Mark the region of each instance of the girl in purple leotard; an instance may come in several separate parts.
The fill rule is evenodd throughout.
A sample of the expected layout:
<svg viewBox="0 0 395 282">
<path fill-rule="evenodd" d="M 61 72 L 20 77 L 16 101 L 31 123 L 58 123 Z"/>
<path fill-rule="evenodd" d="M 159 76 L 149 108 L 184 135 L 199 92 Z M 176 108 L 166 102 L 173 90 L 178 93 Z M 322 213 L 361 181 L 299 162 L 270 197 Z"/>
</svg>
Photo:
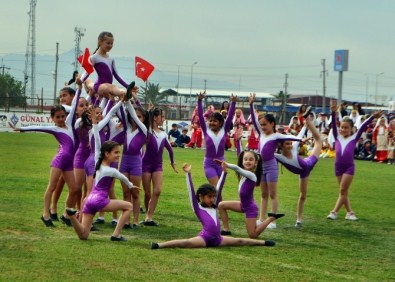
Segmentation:
<svg viewBox="0 0 395 282">
<path fill-rule="evenodd" d="M 144 190 L 144 202 L 146 210 L 147 210 L 145 220 L 141 222 L 143 224 L 147 226 L 158 226 L 159 224 L 153 220 L 153 215 L 157 206 L 162 189 L 163 177 L 163 151 L 165 147 L 168 151 L 172 168 L 177 174 L 177 172 L 174 160 L 173 150 L 167 138 L 167 134 L 158 127 L 163 126 L 164 118 L 164 112 L 158 108 L 154 108 L 149 111 L 149 121 L 150 129 L 148 135 L 148 140 L 146 146 L 146 151 L 143 158 L 142 167 L 142 178 Z M 151 183 L 152 181 L 153 189 L 151 193 Z"/>
<path fill-rule="evenodd" d="M 269 213 L 268 217 L 265 221 L 258 225 L 257 224 L 258 208 L 254 199 L 254 188 L 259 185 L 262 172 L 262 163 L 259 155 L 253 151 L 243 151 L 239 156 L 237 165 L 230 164 L 222 160 L 217 160 L 217 162 L 221 164 L 223 168 L 229 168 L 236 171 L 239 181 L 239 187 L 238 189 L 240 201 L 220 201 L 218 208 L 222 219 L 224 230 L 220 233 L 223 235 L 231 235 L 229 227 L 229 220 L 227 210 L 231 210 L 237 212 L 245 214 L 245 223 L 248 234 L 250 238 L 257 238 L 266 228 L 274 220 L 285 215 L 283 214 Z"/>
<path fill-rule="evenodd" d="M 297 218 L 295 227 L 302 227 L 302 218 L 304 206 L 307 194 L 308 181 L 310 173 L 318 161 L 321 152 L 322 142 L 319 131 L 318 131 L 313 122 L 313 118 L 309 116 L 305 120 L 305 124 L 297 136 L 301 138 L 305 135 L 307 129 L 311 131 L 314 139 L 314 146 L 309 156 L 309 157 L 303 159 L 299 155 L 299 146 L 300 142 L 294 141 L 285 141 L 279 144 L 281 150 L 281 154 L 276 153 L 275 156 L 278 162 L 279 162 L 283 165 L 291 172 L 299 175 L 299 184 L 300 192 L 297 209 Z"/>
<path fill-rule="evenodd" d="M 339 185 L 339 195 L 334 209 L 328 214 L 327 218 L 333 220 L 337 219 L 340 208 L 344 205 L 347 212 L 345 219 L 350 220 L 358 220 L 351 208 L 348 193 L 354 174 L 355 169 L 354 160 L 354 150 L 357 142 L 364 131 L 374 118 L 379 118 L 383 113 L 383 111 L 374 112 L 371 116 L 362 123 L 357 132 L 353 134 L 352 131 L 354 125 L 352 120 L 348 118 L 341 121 L 339 130 L 338 132 L 336 114 L 337 104 L 335 100 L 332 100 L 331 104 L 332 118 L 332 130 L 335 141 L 335 150 L 336 154 L 335 165 L 335 172 Z"/>
<path fill-rule="evenodd" d="M 44 197 L 44 209 L 41 219 L 47 227 L 54 227 L 53 223 L 50 217 L 50 209 L 51 199 L 57 183 L 61 175 L 62 175 L 69 188 L 69 192 L 66 202 L 66 206 L 73 206 L 77 192 L 73 170 L 73 164 L 74 156 L 77 146 L 77 141 L 74 129 L 76 105 L 81 93 L 81 87 L 73 99 L 70 114 L 66 117 L 66 112 L 63 106 L 54 106 L 51 110 L 51 117 L 55 125 L 53 126 L 31 126 L 19 128 L 15 128 L 15 131 L 27 132 L 32 131 L 37 131 L 52 134 L 56 138 L 60 145 L 57 153 L 51 162 L 51 166 L 49 182 Z"/>
<path fill-rule="evenodd" d="M 98 46 L 93 55 L 89 57 L 90 62 L 93 66 L 97 74 L 97 79 L 94 83 L 89 80 L 90 82 L 86 85 L 88 89 L 93 89 L 95 93 L 108 99 L 112 96 L 122 96 L 125 94 L 125 90 L 118 87 L 112 84 L 113 80 L 113 77 L 123 86 L 127 89 L 128 85 L 119 75 L 116 68 L 114 59 L 110 57 L 108 53 L 109 53 L 113 46 L 114 39 L 112 33 L 108 32 L 101 32 L 98 37 Z"/>
<path fill-rule="evenodd" d="M 140 107 L 133 107 L 130 101 L 126 101 L 127 116 L 126 131 L 126 135 L 124 139 L 123 153 L 120 168 L 120 172 L 124 174 L 134 185 L 140 187 L 142 178 L 142 158 L 143 154 L 142 150 L 147 140 L 148 114 L 145 110 Z M 127 222 L 125 228 L 133 229 L 138 227 L 140 210 L 140 203 L 139 190 L 137 189 L 130 190 L 126 185 L 122 184 L 124 200 L 131 202 L 133 205 L 133 223 Z"/>
<path fill-rule="evenodd" d="M 251 119 L 254 126 L 257 130 L 259 134 L 259 152 L 261 155 L 263 163 L 263 174 L 261 178 L 261 190 L 262 194 L 261 198 L 260 221 L 262 222 L 265 217 L 267 209 L 269 194 L 272 201 L 272 212 L 276 214 L 278 207 L 277 189 L 278 173 L 278 166 L 274 154 L 277 148 L 278 143 L 287 140 L 296 141 L 300 141 L 301 139 L 297 137 L 276 133 L 274 116 L 268 113 L 258 120 L 254 110 L 253 104 L 255 97 L 255 93 L 249 97 Z M 276 225 L 273 221 L 268 228 L 276 228 Z"/>
<path fill-rule="evenodd" d="M 226 170 L 222 172 L 221 176 L 217 184 L 216 188 L 210 184 L 205 184 L 199 187 L 195 195 L 194 187 L 192 182 L 191 171 L 191 166 L 188 164 L 184 164 L 183 169 L 186 174 L 187 186 L 193 211 L 201 223 L 203 228 L 198 236 L 187 239 L 174 240 L 161 243 L 151 242 L 151 249 L 168 248 L 198 248 L 224 246 L 274 246 L 276 242 L 267 240 L 259 240 L 247 238 L 236 238 L 225 236 L 221 236 L 220 229 L 220 221 L 217 213 L 216 206 L 218 205 L 226 175 Z"/>
<path fill-rule="evenodd" d="M 224 160 L 225 147 L 226 143 L 226 136 L 232 124 L 232 121 L 235 110 L 235 105 L 238 98 L 232 94 L 230 98 L 231 102 L 230 108 L 226 119 L 224 122 L 223 116 L 218 112 L 214 112 L 208 119 L 208 127 L 206 124 L 203 114 L 203 110 L 202 101 L 206 96 L 205 92 L 198 94 L 198 115 L 206 146 L 205 155 L 203 165 L 206 177 L 208 181 L 211 185 L 215 186 L 221 174 L 222 169 L 220 165 L 214 161 L 215 159 Z"/>
<path fill-rule="evenodd" d="M 94 173 L 95 183 L 91 193 L 86 199 L 84 204 L 82 222 L 81 224 L 75 215 L 78 210 L 71 208 L 66 208 L 67 215 L 69 215 L 76 233 L 81 240 L 86 240 L 90 233 L 94 215 L 99 211 L 111 212 L 115 211 L 122 210 L 122 214 L 114 231 L 111 237 L 111 241 L 126 241 L 126 239 L 119 235 L 132 210 L 132 206 L 130 202 L 119 200 L 113 200 L 108 198 L 109 191 L 114 180 L 114 178 L 118 178 L 127 185 L 130 189 L 139 187 L 134 186 L 127 178 L 116 169 L 111 167 L 111 163 L 118 162 L 120 154 L 120 148 L 119 144 L 113 141 L 106 141 L 102 144 L 94 109 L 91 109 L 90 114 L 93 126 L 92 130 L 94 135 L 95 149 L 95 171 Z"/>
</svg>

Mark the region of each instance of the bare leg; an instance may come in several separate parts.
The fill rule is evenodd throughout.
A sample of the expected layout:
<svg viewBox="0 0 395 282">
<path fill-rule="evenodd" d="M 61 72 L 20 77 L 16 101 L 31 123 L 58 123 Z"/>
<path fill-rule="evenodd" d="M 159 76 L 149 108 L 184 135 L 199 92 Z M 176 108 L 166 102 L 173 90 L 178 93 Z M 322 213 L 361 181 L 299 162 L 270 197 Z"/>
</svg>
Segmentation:
<svg viewBox="0 0 395 282">
<path fill-rule="evenodd" d="M 163 173 L 162 171 L 159 171 L 152 173 L 153 193 L 149 202 L 148 208 L 145 221 L 152 221 L 153 215 L 157 206 L 160 194 L 161 194 L 163 181 Z"/>
<path fill-rule="evenodd" d="M 275 220 L 275 218 L 273 217 L 267 217 L 262 223 L 258 225 L 256 225 L 256 218 L 246 218 L 245 222 L 246 226 L 247 232 L 250 238 L 256 238 L 266 229 L 269 224 Z"/>
<path fill-rule="evenodd" d="M 224 231 L 228 231 L 230 230 L 229 225 L 229 220 L 227 210 L 229 210 L 237 212 L 242 212 L 241 210 L 240 201 L 221 201 L 218 206 L 219 213 L 220 213 L 223 225 L 223 229 Z"/>
<path fill-rule="evenodd" d="M 219 178 L 220 177 L 217 176 L 207 179 L 209 183 L 210 184 L 215 187 L 216 187 L 217 184 L 219 180 Z"/>
<path fill-rule="evenodd" d="M 338 177 L 338 179 L 340 186 L 339 192 L 339 196 L 334 209 L 333 208 L 333 212 L 338 212 L 343 205 L 347 205 L 345 207 L 347 211 L 348 212 L 352 212 L 348 197 L 348 193 L 353 177 L 353 175 L 344 174 L 340 177 Z"/>
<path fill-rule="evenodd" d="M 74 215 L 69 217 L 72 223 L 72 225 L 79 238 L 82 240 L 87 240 L 89 236 L 92 223 L 94 215 L 88 214 L 84 214 L 83 217 L 82 223 L 79 222 L 79 221 Z"/>
<path fill-rule="evenodd" d="M 303 178 L 299 179 L 300 192 L 298 201 L 297 212 L 297 222 L 302 222 L 302 217 L 304 208 L 304 204 L 306 199 L 307 193 L 308 177 Z"/>
<path fill-rule="evenodd" d="M 161 243 L 158 243 L 160 249 L 161 248 L 205 248 L 206 246 L 206 244 L 202 237 L 199 236 L 188 239 L 182 239 L 169 241 Z"/>
<path fill-rule="evenodd" d="M 139 223 L 140 207 L 140 190 L 138 189 L 131 189 L 132 202 L 133 206 L 133 224 L 137 224 L 136 225 Z M 141 176 L 130 176 L 130 181 L 136 186 L 140 187 L 142 178 Z"/>
<path fill-rule="evenodd" d="M 51 201 L 52 195 L 55 189 L 56 189 L 56 185 L 62 173 L 63 172 L 59 169 L 54 167 L 51 167 L 50 174 L 49 182 L 46 190 L 44 196 L 44 204 L 43 217 L 45 220 L 49 220 L 50 216 L 49 212 Z"/>
<path fill-rule="evenodd" d="M 56 187 L 53 193 L 51 207 L 51 212 L 52 214 L 56 214 L 57 212 L 57 205 L 62 192 L 64 187 L 65 182 L 62 175 L 61 175 L 56 185 Z"/>
<path fill-rule="evenodd" d="M 63 177 L 65 181 L 67 184 L 69 191 L 66 201 L 66 207 L 73 208 L 75 207 L 76 203 L 77 194 L 78 194 L 77 188 L 75 182 L 74 171 L 67 171 L 63 172 Z M 68 217 L 68 216 L 66 212 L 64 212 L 64 215 L 67 219 Z"/>
<path fill-rule="evenodd" d="M 81 210 L 81 202 L 83 197 L 86 192 L 86 190 L 85 190 L 84 194 L 82 191 L 83 191 L 84 186 L 85 188 L 86 189 L 85 178 L 86 178 L 85 171 L 84 169 L 76 169 L 75 167 L 74 172 L 75 180 L 75 184 L 77 188 L 77 191 L 79 191 L 76 196 L 76 201 L 77 209 Z"/>
<path fill-rule="evenodd" d="M 112 235 L 112 236 L 119 237 L 122 229 L 129 218 L 132 211 L 132 203 L 121 200 L 110 200 L 109 204 L 102 209 L 102 211 L 106 212 L 110 212 L 114 211 L 123 210 L 122 214 L 118 221 L 117 225 Z"/>
<path fill-rule="evenodd" d="M 220 245 L 221 246 L 265 246 L 266 241 L 264 240 L 259 240 L 247 238 L 241 238 L 227 237 L 223 237 L 223 239 Z"/>
<path fill-rule="evenodd" d="M 268 186 L 266 182 L 262 182 L 260 183 L 261 193 L 261 199 L 260 216 L 260 220 L 263 221 L 264 221 L 267 212 L 269 193 Z"/>
<path fill-rule="evenodd" d="M 151 198 L 151 184 L 152 174 L 150 173 L 143 173 L 142 178 L 144 193 L 144 203 L 146 211 L 148 210 L 149 203 Z"/>
</svg>

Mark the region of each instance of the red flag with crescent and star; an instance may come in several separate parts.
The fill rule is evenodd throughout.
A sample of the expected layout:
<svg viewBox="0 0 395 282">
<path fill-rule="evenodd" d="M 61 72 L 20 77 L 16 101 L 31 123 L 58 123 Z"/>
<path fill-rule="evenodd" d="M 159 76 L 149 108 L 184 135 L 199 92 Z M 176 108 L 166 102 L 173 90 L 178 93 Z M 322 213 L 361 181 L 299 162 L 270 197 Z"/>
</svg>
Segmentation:
<svg viewBox="0 0 395 282">
<path fill-rule="evenodd" d="M 90 74 L 94 72 L 94 68 L 93 67 L 89 61 L 90 53 L 88 48 L 85 48 L 84 54 L 78 57 L 77 59 L 78 61 L 88 74 Z"/>
<path fill-rule="evenodd" d="M 145 60 L 137 56 L 135 58 L 135 72 L 136 76 L 140 78 L 145 82 L 146 82 L 148 78 L 151 74 L 155 68 L 152 64 Z"/>
</svg>

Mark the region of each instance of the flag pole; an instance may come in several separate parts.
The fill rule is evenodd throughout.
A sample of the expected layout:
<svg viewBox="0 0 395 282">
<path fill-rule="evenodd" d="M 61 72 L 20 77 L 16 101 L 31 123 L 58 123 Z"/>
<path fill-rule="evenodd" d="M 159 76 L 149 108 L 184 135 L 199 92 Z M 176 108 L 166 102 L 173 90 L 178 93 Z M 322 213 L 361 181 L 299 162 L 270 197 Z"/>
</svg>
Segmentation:
<svg viewBox="0 0 395 282">
<path fill-rule="evenodd" d="M 147 90 L 148 86 L 148 78 L 145 82 L 146 84 L 145 91 L 144 95 L 145 93 L 145 102 L 146 108 L 148 108 L 147 101 L 147 92 L 148 88 Z"/>
</svg>

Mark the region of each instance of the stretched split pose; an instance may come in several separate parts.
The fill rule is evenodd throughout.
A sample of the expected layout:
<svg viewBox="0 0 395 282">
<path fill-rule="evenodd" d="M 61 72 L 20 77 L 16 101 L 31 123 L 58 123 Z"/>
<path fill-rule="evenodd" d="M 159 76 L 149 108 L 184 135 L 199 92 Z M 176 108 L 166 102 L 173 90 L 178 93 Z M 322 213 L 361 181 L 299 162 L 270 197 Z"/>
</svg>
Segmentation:
<svg viewBox="0 0 395 282">
<path fill-rule="evenodd" d="M 205 184 L 199 187 L 195 194 L 194 188 L 191 175 L 191 166 L 188 164 L 184 164 L 183 169 L 186 174 L 187 186 L 193 211 L 201 223 L 203 228 L 198 236 L 187 239 L 174 240 L 161 243 L 151 242 L 151 249 L 168 248 L 198 248 L 224 246 L 274 246 L 276 242 L 268 240 L 260 240 L 245 238 L 236 238 L 225 236 L 221 236 L 220 232 L 221 228 L 220 223 L 216 209 L 217 205 L 218 205 L 226 175 L 226 171 L 223 172 L 217 184 L 216 188 L 209 184 Z"/>
</svg>

